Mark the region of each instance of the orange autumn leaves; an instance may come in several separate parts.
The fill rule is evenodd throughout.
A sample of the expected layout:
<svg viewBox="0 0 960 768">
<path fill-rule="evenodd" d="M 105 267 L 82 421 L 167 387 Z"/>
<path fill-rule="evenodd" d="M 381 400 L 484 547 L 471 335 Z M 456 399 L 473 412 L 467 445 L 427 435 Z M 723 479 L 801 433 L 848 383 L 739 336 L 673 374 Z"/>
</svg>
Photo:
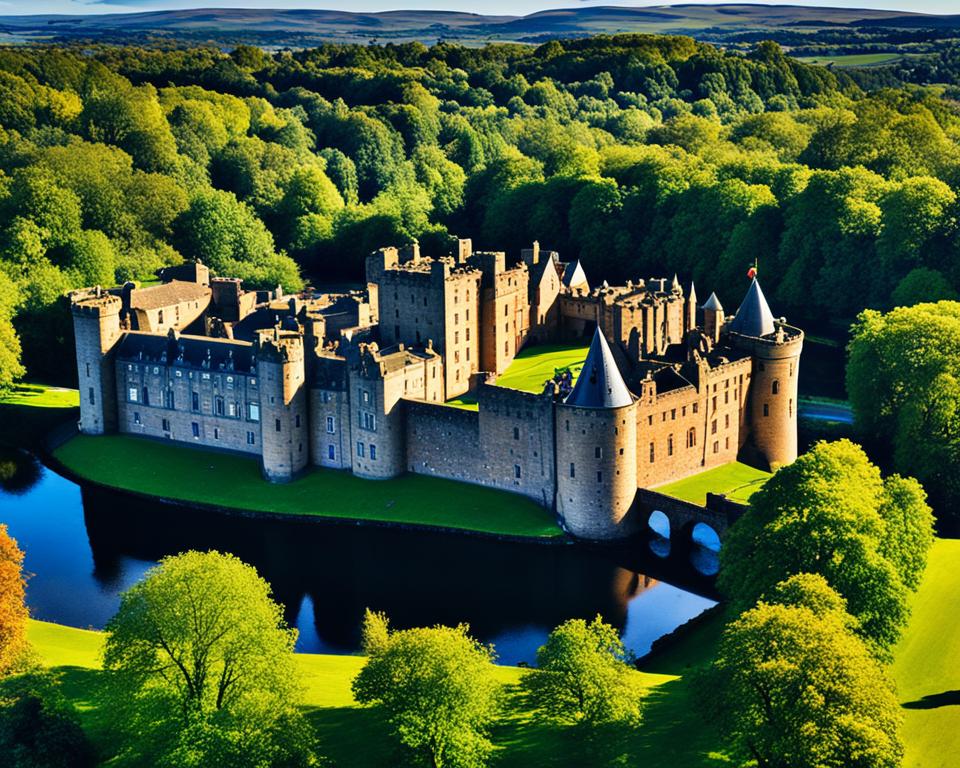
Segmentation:
<svg viewBox="0 0 960 768">
<path fill-rule="evenodd" d="M 27 648 L 26 631 L 28 612 L 24 602 L 25 592 L 25 582 L 22 572 L 23 553 L 18 547 L 16 541 L 9 536 L 5 525 L 0 524 L 0 677 L 8 673 L 22 658 Z"/>
</svg>

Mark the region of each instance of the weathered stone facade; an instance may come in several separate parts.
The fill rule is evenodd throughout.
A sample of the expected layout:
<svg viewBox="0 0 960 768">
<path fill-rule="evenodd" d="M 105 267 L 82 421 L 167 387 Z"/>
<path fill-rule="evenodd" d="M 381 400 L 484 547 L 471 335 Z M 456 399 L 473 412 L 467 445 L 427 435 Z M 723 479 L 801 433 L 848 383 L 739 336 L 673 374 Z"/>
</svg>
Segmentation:
<svg viewBox="0 0 960 768">
<path fill-rule="evenodd" d="M 512 262 L 501 252 L 473 252 L 470 241 L 459 240 L 451 256 L 423 257 L 417 245 L 379 250 L 367 259 L 367 289 L 338 294 L 247 292 L 237 280 L 214 277 L 200 264 L 172 268 L 158 287 L 80 290 L 72 295 L 81 393 L 81 431 L 91 434 L 118 431 L 256 455 L 269 481 L 289 481 L 311 464 L 378 480 L 412 472 L 490 486 L 521 494 L 555 511 L 562 526 L 578 537 L 597 540 L 621 538 L 637 531 L 643 490 L 739 459 L 774 468 L 796 458 L 797 384 L 803 333 L 773 318 L 756 281 L 736 314 L 727 318 L 714 295 L 700 308 L 692 287 L 685 293 L 676 280 L 657 279 L 590 288 L 580 264 L 566 265 L 536 243 Z M 524 345 L 592 338 L 586 365 L 571 392 L 561 380 L 545 382 L 540 394 L 498 387 L 496 380 Z M 445 402 L 468 392 L 477 400 L 476 410 L 456 408 Z"/>
</svg>

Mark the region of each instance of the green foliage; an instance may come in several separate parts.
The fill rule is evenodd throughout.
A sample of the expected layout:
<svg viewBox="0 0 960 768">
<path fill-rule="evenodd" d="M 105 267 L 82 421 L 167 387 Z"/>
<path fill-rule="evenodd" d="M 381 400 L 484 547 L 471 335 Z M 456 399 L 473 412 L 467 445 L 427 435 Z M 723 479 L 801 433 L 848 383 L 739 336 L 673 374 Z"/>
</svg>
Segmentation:
<svg viewBox="0 0 960 768">
<path fill-rule="evenodd" d="M 938 303 L 898 308 L 886 314 L 870 310 L 862 312 L 852 330 L 846 380 L 858 427 L 868 438 L 888 440 L 894 447 L 894 463 L 897 471 L 917 477 L 931 495 L 936 507 L 948 512 L 960 494 L 960 478 L 954 470 L 960 456 L 960 303 L 942 301 Z"/>
<path fill-rule="evenodd" d="M 722 549 L 718 587 L 740 611 L 770 592 L 778 582 L 800 572 L 820 575 L 846 600 L 849 610 L 858 622 L 857 630 L 884 657 L 895 643 L 908 617 L 907 586 L 915 587 L 924 567 L 932 529 L 932 518 L 917 484 L 894 477 L 885 482 L 860 448 L 847 440 L 818 444 L 790 465 L 782 468 L 750 499 L 748 512 L 732 526 Z"/>
<path fill-rule="evenodd" d="M 361 629 L 361 649 L 366 656 L 373 656 L 386 649 L 389 643 L 389 620 L 385 613 L 371 611 L 368 607 L 365 611 Z"/>
<path fill-rule="evenodd" d="M 616 630 L 598 616 L 589 623 L 581 619 L 571 619 L 554 629 L 537 653 L 537 669 L 526 673 L 521 680 L 521 686 L 527 692 L 533 707 L 542 711 L 549 717 L 563 722 L 580 723 L 591 726 L 617 723 L 625 727 L 637 724 L 640 719 L 640 690 L 629 662 L 629 657 Z"/>
<path fill-rule="evenodd" d="M 843 599 L 821 579 L 804 574 L 776 586 L 771 596 L 785 602 L 761 602 L 727 626 L 711 670 L 701 677 L 702 697 L 710 716 L 718 720 L 736 757 L 772 768 L 850 768 L 895 768 L 900 765 L 903 752 L 899 731 L 902 718 L 892 684 L 863 642 L 850 631 Z"/>
<path fill-rule="evenodd" d="M 40 671 L 30 671 L 7 679 L 0 683 L 0 752 L 4 757 L 4 765 L 10 768 L 92 768 L 96 763 L 94 750 L 80 726 L 74 710 L 64 699 L 56 679 L 48 673 Z"/>
<path fill-rule="evenodd" d="M 16 381 L 24 375 L 25 371 L 20 361 L 20 340 L 13 326 L 13 317 L 18 301 L 15 284 L 0 270 L 0 394 L 10 391 Z"/>
<path fill-rule="evenodd" d="M 379 704 L 389 722 L 394 738 L 427 764 L 434 767 L 471 768 L 483 766 L 493 747 L 486 733 L 498 712 L 499 686 L 493 675 L 493 650 L 469 637 L 466 625 L 455 628 L 441 627 L 393 631 L 385 639 L 379 636 L 371 647 L 375 652 L 354 680 L 353 691 L 358 702 Z M 365 629 L 375 621 L 386 630 L 386 620 L 368 612 L 365 623 Z"/>
<path fill-rule="evenodd" d="M 165 559 L 122 595 L 119 613 L 109 622 L 103 665 L 111 673 L 107 700 L 130 758 L 149 754 L 162 766 L 307 766 L 316 764 L 310 732 L 295 708 L 301 691 L 293 655 L 296 632 L 285 627 L 281 609 L 270 597 L 269 586 L 251 568 L 229 554 L 189 552 Z"/>
</svg>

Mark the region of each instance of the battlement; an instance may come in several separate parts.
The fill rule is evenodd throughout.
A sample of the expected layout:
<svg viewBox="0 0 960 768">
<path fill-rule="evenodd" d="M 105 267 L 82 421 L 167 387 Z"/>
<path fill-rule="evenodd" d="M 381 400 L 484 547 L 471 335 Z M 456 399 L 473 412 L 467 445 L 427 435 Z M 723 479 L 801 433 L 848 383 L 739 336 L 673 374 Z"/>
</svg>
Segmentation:
<svg viewBox="0 0 960 768">
<path fill-rule="evenodd" d="M 123 307 L 123 303 L 121 298 L 103 290 L 99 287 L 76 290 L 70 293 L 71 309 L 74 315 L 93 317 L 100 317 L 119 314 Z"/>
<path fill-rule="evenodd" d="M 283 363 L 302 361 L 304 356 L 303 347 L 303 337 L 299 330 L 283 330 L 276 327 L 272 329 L 263 329 L 258 331 L 255 345 L 257 357 L 270 362 Z"/>
</svg>

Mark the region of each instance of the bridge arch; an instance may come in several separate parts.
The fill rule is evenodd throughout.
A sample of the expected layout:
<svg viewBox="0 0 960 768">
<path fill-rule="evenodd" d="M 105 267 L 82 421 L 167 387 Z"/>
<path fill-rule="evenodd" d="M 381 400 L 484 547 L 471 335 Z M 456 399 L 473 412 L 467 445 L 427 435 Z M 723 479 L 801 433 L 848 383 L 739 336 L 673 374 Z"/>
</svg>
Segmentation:
<svg viewBox="0 0 960 768">
<path fill-rule="evenodd" d="M 673 532 L 673 527 L 669 517 L 661 509 L 653 509 L 650 513 L 647 519 L 647 527 L 656 535 L 665 539 L 671 539 Z"/>
</svg>

